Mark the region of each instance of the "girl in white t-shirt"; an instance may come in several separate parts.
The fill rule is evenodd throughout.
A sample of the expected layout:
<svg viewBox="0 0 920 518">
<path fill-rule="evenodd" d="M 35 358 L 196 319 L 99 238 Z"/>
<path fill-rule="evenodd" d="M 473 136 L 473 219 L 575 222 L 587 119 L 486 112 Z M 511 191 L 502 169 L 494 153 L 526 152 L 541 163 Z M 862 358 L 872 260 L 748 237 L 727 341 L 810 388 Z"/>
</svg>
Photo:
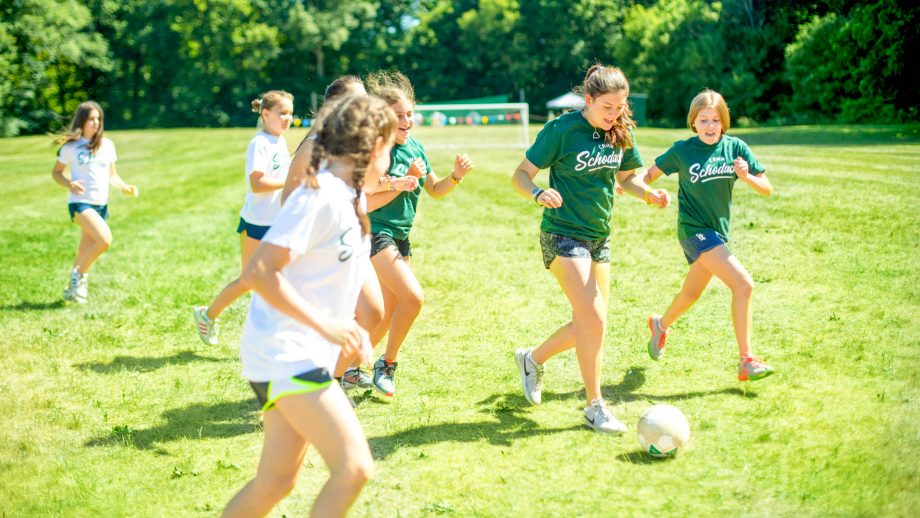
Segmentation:
<svg viewBox="0 0 920 518">
<path fill-rule="evenodd" d="M 293 118 L 293 97 L 290 93 L 279 90 L 272 90 L 262 94 L 260 98 L 252 101 L 252 110 L 260 115 L 264 128 L 256 134 L 250 142 L 246 154 L 246 195 L 237 230 L 240 235 L 242 268 L 246 267 L 249 259 L 280 210 L 280 199 L 291 161 L 290 155 L 283 133 L 289 129 Z M 198 306 L 194 308 L 194 317 L 199 337 L 208 345 L 218 344 L 218 318 L 225 309 L 248 290 L 237 277 L 223 288 L 209 306 Z"/>
<path fill-rule="evenodd" d="M 108 215 L 107 203 L 110 183 L 120 189 L 124 194 L 136 197 L 139 193 L 136 186 L 126 184 L 116 172 L 115 163 L 117 158 L 114 145 L 111 140 L 103 137 L 103 110 L 96 102 L 86 101 L 78 105 L 69 128 L 55 142 L 62 145 L 59 150 L 57 160 L 52 171 L 53 180 L 69 190 L 68 208 L 72 223 L 76 222 L 81 228 L 81 237 L 67 287 L 63 293 L 64 300 L 86 303 L 88 294 L 88 271 L 97 258 L 108 249 L 112 240 L 112 234 L 106 222 Z M 64 169 L 70 167 L 70 178 L 64 176 Z"/>
<path fill-rule="evenodd" d="M 348 95 L 325 105 L 317 118 L 313 155 L 304 186 L 293 191 L 243 272 L 243 282 L 254 290 L 241 342 L 242 375 L 248 379 L 264 410 L 264 444 L 257 474 L 228 504 L 223 516 L 265 516 L 294 486 L 308 446 L 315 445 L 331 473 L 314 503 L 311 516 L 344 516 L 373 472 L 373 460 L 358 419 L 339 384 L 334 382 L 332 373 L 339 355 L 370 359 L 371 349 L 367 332 L 354 321 L 355 304 L 369 266 L 369 225 L 362 193 L 364 185 L 375 185 L 388 168 L 397 123 L 394 114 L 381 99 Z"/>
</svg>

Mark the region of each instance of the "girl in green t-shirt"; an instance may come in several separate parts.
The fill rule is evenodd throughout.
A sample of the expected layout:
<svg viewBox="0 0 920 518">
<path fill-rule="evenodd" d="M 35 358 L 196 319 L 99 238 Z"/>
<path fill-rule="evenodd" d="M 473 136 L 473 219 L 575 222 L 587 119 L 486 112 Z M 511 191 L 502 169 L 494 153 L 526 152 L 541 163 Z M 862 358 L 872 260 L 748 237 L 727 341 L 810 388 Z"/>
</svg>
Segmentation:
<svg viewBox="0 0 920 518">
<path fill-rule="evenodd" d="M 610 221 L 616 182 L 632 195 L 661 208 L 668 206 L 670 198 L 665 190 L 652 191 L 634 172 L 643 165 L 632 135 L 633 123 L 627 101 L 630 86 L 619 68 L 595 64 L 587 72 L 582 85 L 585 102 L 584 110 L 567 113 L 549 122 L 541 131 L 513 175 L 512 182 L 517 192 L 544 207 L 540 240 L 545 267 L 552 272 L 572 307 L 572 319 L 564 324 L 536 349 L 517 349 L 515 356 L 526 398 L 533 404 L 541 404 L 542 366 L 549 358 L 574 347 L 585 386 L 588 404 L 584 411 L 585 424 L 599 432 L 622 433 L 627 428 L 609 412 L 602 397 L 600 380 L 601 350 L 605 331 L 610 280 Z M 533 181 L 539 170 L 549 168 L 549 188 L 541 189 Z"/>
<path fill-rule="evenodd" d="M 465 154 L 456 154 L 452 174 L 440 178 L 433 172 L 423 146 L 410 135 L 414 124 L 415 91 L 406 76 L 398 72 L 378 72 L 368 76 L 369 91 L 385 100 L 395 112 L 398 122 L 396 141 L 391 156 L 391 164 L 385 180 L 379 191 L 368 196 L 368 209 L 371 222 L 371 260 L 380 281 L 384 300 L 384 319 L 371 333 L 371 341 L 375 346 L 389 332 L 385 353 L 373 364 L 373 385 L 379 392 L 392 397 L 395 393 L 395 372 L 399 350 L 421 309 L 423 298 L 422 289 L 410 266 L 411 247 L 409 239 L 421 188 L 434 198 L 444 197 L 456 188 L 473 167 L 473 161 Z M 395 184 L 407 176 L 417 177 L 418 185 L 413 191 L 400 191 Z"/>
<path fill-rule="evenodd" d="M 732 316 L 740 358 L 738 370 L 738 381 L 758 380 L 770 375 L 775 371 L 761 359 L 752 355 L 750 339 L 752 320 L 751 302 L 754 280 L 741 263 L 727 248 L 731 211 L 733 186 L 739 179 L 766 197 L 772 193 L 772 186 L 760 164 L 743 141 L 725 134 L 730 126 L 729 109 L 720 93 L 706 89 L 692 100 L 688 116 L 688 126 L 698 136 L 676 143 L 655 161 L 645 175 L 645 182 L 650 184 L 662 175 L 679 174 L 679 195 L 678 236 L 690 267 L 681 289 L 663 315 L 652 315 L 648 322 L 651 334 L 648 351 L 652 359 L 659 360 L 663 354 L 671 325 L 694 304 L 714 276 L 723 281 L 732 291 Z"/>
</svg>

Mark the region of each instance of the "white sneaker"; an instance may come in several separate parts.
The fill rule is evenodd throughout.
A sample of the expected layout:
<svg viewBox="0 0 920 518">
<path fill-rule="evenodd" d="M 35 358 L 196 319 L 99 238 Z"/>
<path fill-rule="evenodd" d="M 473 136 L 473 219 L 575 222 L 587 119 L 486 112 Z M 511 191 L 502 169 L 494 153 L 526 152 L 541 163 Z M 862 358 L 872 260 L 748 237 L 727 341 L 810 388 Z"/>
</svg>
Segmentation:
<svg viewBox="0 0 920 518">
<path fill-rule="evenodd" d="M 527 401 L 534 405 L 541 405 L 542 395 L 542 385 L 543 365 L 536 364 L 533 360 L 531 354 L 532 349 L 527 348 L 515 350 L 515 359 L 520 376 L 525 397 Z"/>
<path fill-rule="evenodd" d="M 82 304 L 86 303 L 88 294 L 88 278 L 87 274 L 80 274 L 75 268 L 70 275 L 69 286 L 64 290 L 63 297 L 65 301 L 81 303 Z"/>
<path fill-rule="evenodd" d="M 207 306 L 196 306 L 194 309 L 194 317 L 199 337 L 206 345 L 218 345 L 218 334 L 219 336 L 218 320 L 209 318 L 206 313 L 207 311 Z"/>
<path fill-rule="evenodd" d="M 585 424 L 598 432 L 603 433 L 621 434 L 627 431 L 627 427 L 613 416 L 607 408 L 605 402 L 601 399 L 591 401 L 590 405 L 584 409 L 584 414 Z"/>
</svg>

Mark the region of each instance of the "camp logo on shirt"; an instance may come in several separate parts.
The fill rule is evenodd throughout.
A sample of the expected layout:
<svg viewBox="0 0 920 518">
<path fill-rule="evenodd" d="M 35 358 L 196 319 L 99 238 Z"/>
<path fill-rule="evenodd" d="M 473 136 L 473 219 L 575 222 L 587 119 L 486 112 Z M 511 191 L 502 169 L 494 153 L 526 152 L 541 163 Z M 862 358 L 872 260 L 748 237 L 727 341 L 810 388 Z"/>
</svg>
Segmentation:
<svg viewBox="0 0 920 518">
<path fill-rule="evenodd" d="M 612 154 L 604 154 L 603 150 L 615 147 L 610 144 L 605 143 L 596 146 L 590 151 L 582 151 L 576 156 L 577 164 L 574 169 L 579 172 L 586 169 L 589 172 L 605 168 L 618 168 L 621 162 L 624 153 L 623 148 Z"/>
<path fill-rule="evenodd" d="M 699 162 L 694 164 L 689 167 L 690 180 L 692 184 L 699 181 L 703 183 L 714 180 L 723 179 L 731 179 L 734 174 L 734 168 L 732 163 L 726 163 L 725 157 L 712 157 L 706 164 L 704 169 Z"/>
<path fill-rule="evenodd" d="M 272 157 L 272 169 L 275 170 L 279 169 L 281 165 L 280 162 L 279 157 L 279 153 L 274 153 Z"/>
<path fill-rule="evenodd" d="M 89 151 L 80 151 L 77 155 L 77 160 L 80 165 L 85 165 L 91 162 L 95 157 L 93 153 Z"/>
</svg>

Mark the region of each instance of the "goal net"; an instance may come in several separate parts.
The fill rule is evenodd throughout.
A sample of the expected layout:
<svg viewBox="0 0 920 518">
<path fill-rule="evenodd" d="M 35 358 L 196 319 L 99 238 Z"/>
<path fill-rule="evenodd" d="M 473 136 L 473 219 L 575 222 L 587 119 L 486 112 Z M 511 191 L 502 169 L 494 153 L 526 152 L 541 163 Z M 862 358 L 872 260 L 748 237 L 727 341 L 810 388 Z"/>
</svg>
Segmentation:
<svg viewBox="0 0 920 518">
<path fill-rule="evenodd" d="M 530 144 L 529 129 L 529 107 L 527 103 L 471 103 L 467 104 L 420 104 L 415 107 L 415 122 L 420 134 L 424 136 L 425 147 L 474 148 L 526 147 Z"/>
</svg>

